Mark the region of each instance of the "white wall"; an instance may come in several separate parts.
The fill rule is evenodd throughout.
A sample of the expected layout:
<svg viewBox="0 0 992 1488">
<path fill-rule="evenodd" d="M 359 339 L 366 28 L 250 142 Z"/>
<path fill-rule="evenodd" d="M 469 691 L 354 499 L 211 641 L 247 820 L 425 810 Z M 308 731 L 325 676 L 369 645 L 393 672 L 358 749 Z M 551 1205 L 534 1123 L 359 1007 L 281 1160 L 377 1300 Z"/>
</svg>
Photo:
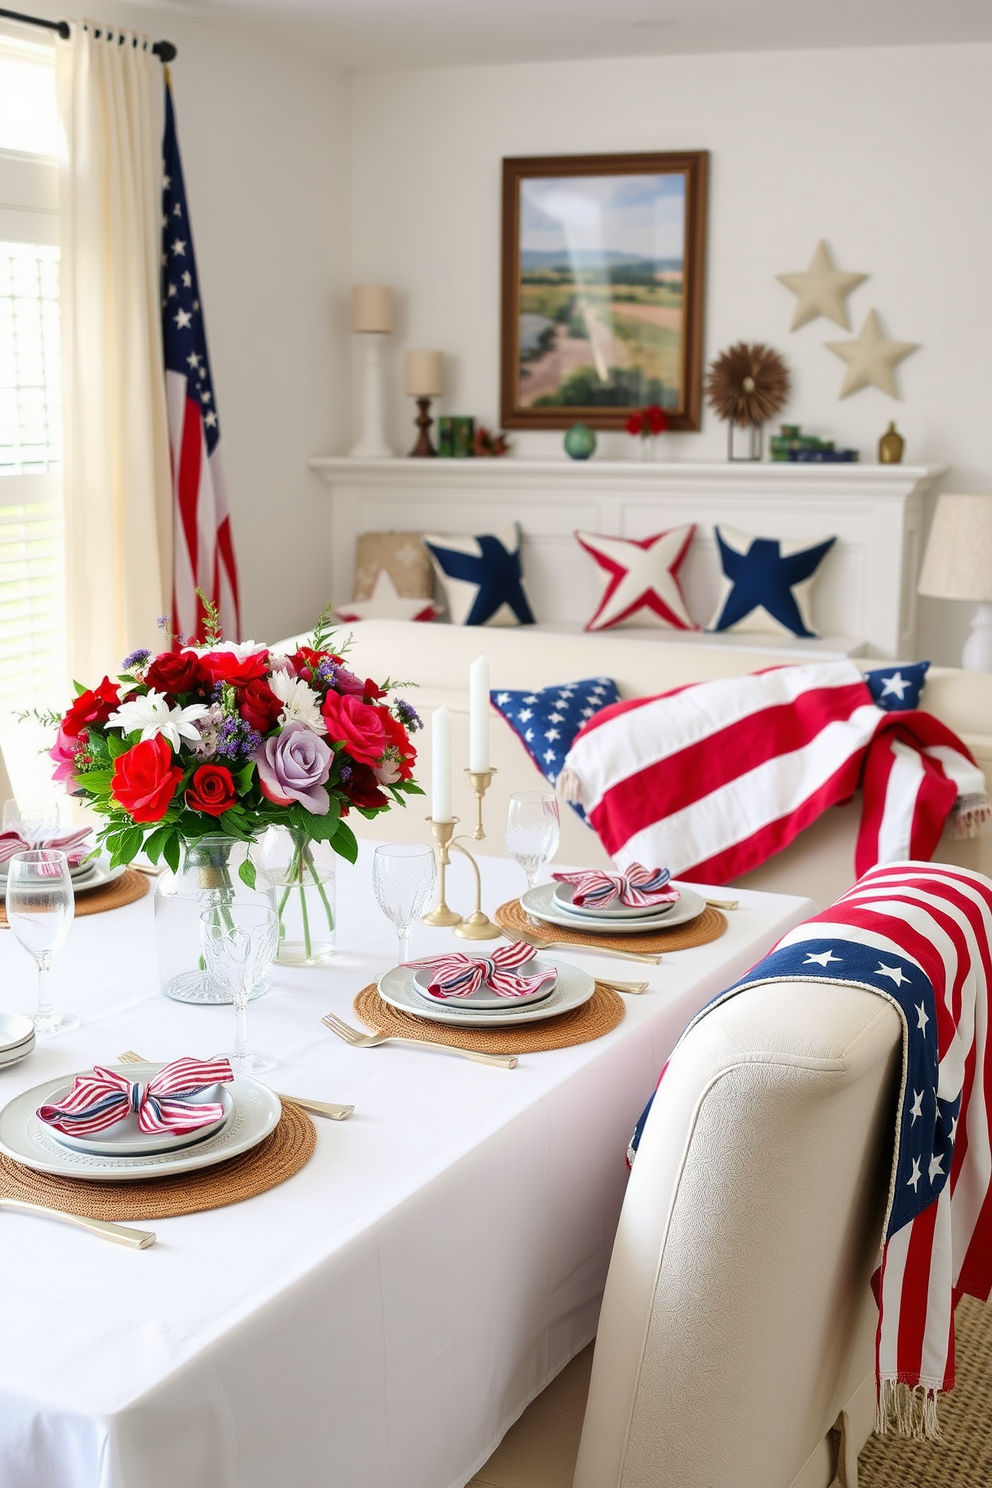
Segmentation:
<svg viewBox="0 0 992 1488">
<path fill-rule="evenodd" d="M 352 279 L 393 283 L 400 297 L 399 327 L 393 342 L 393 433 L 397 450 L 411 442 L 411 408 L 401 394 L 400 355 L 403 345 L 438 347 L 449 353 L 450 389 L 442 407 L 496 422 L 498 410 L 501 157 L 511 155 L 703 148 L 712 152 L 705 346 L 707 359 L 738 338 L 767 340 L 784 354 L 793 371 L 794 393 L 786 417 L 873 457 L 879 435 L 893 416 L 907 440 L 907 460 L 949 464 L 946 489 L 992 492 L 992 308 L 988 264 L 992 230 L 992 45 L 634 59 L 357 74 L 352 83 Z M 854 331 L 876 307 L 890 337 L 923 344 L 897 371 L 904 399 L 897 403 L 873 387 L 839 403 L 843 364 L 821 344 L 846 334 L 823 318 L 791 334 L 792 296 L 773 275 L 805 268 L 820 237 L 827 238 L 840 267 L 872 275 L 849 299 Z M 922 654 L 956 663 L 971 607 L 948 602 L 922 601 Z M 723 458 L 726 428 L 707 413 L 702 434 L 665 437 L 670 459 Z M 560 434 L 515 435 L 518 454 L 550 455 L 560 450 Z M 602 437 L 601 450 L 626 451 L 626 435 Z"/>
</svg>

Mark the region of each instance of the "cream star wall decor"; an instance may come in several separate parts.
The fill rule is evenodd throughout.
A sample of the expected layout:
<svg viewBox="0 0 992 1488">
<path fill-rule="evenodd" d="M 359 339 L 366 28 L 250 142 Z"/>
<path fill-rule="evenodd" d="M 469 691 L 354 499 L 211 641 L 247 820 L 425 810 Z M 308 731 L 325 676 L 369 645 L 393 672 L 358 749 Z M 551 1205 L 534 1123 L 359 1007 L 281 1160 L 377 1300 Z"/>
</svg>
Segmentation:
<svg viewBox="0 0 992 1488">
<path fill-rule="evenodd" d="M 827 348 L 848 364 L 839 395 L 841 399 L 871 385 L 896 398 L 900 397 L 896 384 L 894 368 L 917 348 L 919 344 L 892 340 L 885 337 L 876 311 L 871 309 L 857 337 L 852 340 L 824 343 Z"/>
<path fill-rule="evenodd" d="M 830 319 L 845 329 L 850 329 L 850 322 L 845 298 L 867 278 L 867 274 L 841 271 L 834 266 L 827 244 L 822 239 L 818 244 L 808 269 L 803 273 L 780 274 L 775 277 L 796 295 L 796 306 L 790 330 L 795 330 L 821 315 Z"/>
</svg>

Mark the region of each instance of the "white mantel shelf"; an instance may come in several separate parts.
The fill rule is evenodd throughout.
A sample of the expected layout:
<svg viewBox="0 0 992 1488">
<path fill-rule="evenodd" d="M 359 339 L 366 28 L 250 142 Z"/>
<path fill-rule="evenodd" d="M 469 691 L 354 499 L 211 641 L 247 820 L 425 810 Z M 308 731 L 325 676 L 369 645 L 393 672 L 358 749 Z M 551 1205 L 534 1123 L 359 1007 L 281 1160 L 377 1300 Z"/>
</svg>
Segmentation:
<svg viewBox="0 0 992 1488">
<path fill-rule="evenodd" d="M 812 541 L 835 535 L 838 539 L 816 580 L 813 618 L 823 635 L 857 638 L 869 656 L 914 658 L 916 641 L 916 587 L 924 525 L 924 502 L 945 472 L 945 467 L 854 463 L 525 460 L 510 458 L 450 459 L 315 457 L 309 467 L 329 485 L 332 504 L 332 586 L 338 604 L 351 596 L 355 538 L 364 531 L 480 533 L 518 522 L 524 532 L 524 575 L 538 620 L 554 624 L 584 622 L 593 610 L 601 586 L 598 570 L 573 540 L 574 528 L 636 538 L 693 521 L 698 527 L 682 576 L 690 611 L 701 624 L 708 623 L 721 585 L 713 525 L 726 524 L 759 536 Z"/>
</svg>

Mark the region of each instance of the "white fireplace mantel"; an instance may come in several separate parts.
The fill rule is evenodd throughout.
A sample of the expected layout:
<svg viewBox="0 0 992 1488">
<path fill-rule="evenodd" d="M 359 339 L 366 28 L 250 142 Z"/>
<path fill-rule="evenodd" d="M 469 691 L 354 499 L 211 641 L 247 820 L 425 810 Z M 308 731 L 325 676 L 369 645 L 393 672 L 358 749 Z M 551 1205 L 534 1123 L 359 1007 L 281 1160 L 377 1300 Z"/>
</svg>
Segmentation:
<svg viewBox="0 0 992 1488">
<path fill-rule="evenodd" d="M 824 636 L 856 638 L 867 655 L 911 659 L 916 653 L 916 590 L 926 498 L 945 471 L 938 466 L 849 464 L 645 462 L 491 459 L 359 459 L 318 456 L 309 465 L 330 487 L 332 503 L 332 594 L 337 603 L 351 597 L 355 538 L 363 531 L 490 532 L 517 520 L 523 529 L 525 580 L 539 621 L 581 625 L 593 611 L 601 587 L 599 571 L 572 538 L 575 528 L 638 538 L 682 523 L 695 522 L 698 530 L 682 573 L 690 613 L 705 626 L 720 592 L 719 564 L 712 526 L 723 523 L 760 536 L 812 540 L 838 536 L 814 588 L 814 620 Z"/>
</svg>

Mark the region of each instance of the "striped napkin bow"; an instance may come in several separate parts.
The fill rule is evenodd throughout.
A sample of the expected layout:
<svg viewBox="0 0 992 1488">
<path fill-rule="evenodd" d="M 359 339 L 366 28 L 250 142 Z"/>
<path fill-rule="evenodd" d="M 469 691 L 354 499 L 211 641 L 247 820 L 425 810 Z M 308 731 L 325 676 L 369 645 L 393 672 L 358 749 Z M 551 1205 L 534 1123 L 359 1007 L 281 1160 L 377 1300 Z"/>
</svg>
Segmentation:
<svg viewBox="0 0 992 1488">
<path fill-rule="evenodd" d="M 148 1083 L 134 1082 L 117 1070 L 95 1065 L 91 1074 L 77 1075 L 68 1094 L 57 1104 L 44 1104 L 36 1113 L 43 1122 L 69 1135 L 84 1136 L 106 1130 L 133 1113 L 137 1114 L 139 1130 L 146 1134 L 165 1133 L 182 1137 L 222 1118 L 225 1109 L 221 1102 L 196 1102 L 196 1097 L 216 1084 L 229 1082 L 234 1074 L 227 1058 L 204 1062 L 184 1056 L 165 1065 Z"/>
<path fill-rule="evenodd" d="M 482 987 L 500 997 L 515 998 L 531 994 L 554 980 L 558 973 L 553 966 L 530 976 L 513 975 L 514 970 L 532 959 L 535 947 L 522 941 L 496 948 L 489 957 L 474 957 L 458 952 L 439 957 L 429 957 L 409 965 L 430 967 L 431 975 L 428 990 L 432 996 L 440 999 L 468 997 Z"/>
<path fill-rule="evenodd" d="M 575 884 L 572 903 L 580 907 L 605 908 L 617 902 L 628 907 L 645 907 L 676 902 L 681 897 L 678 889 L 667 887 L 671 875 L 667 868 L 649 869 L 635 862 L 625 872 L 613 873 L 597 870 L 551 874 L 554 881 Z"/>
<path fill-rule="evenodd" d="M 90 847 L 84 846 L 91 835 L 91 829 L 85 827 L 53 836 L 47 840 L 32 841 L 25 839 L 15 830 L 0 831 L 0 863 L 5 863 L 17 853 L 37 849 L 59 850 L 65 853 L 70 867 L 77 867 L 89 855 Z"/>
</svg>

